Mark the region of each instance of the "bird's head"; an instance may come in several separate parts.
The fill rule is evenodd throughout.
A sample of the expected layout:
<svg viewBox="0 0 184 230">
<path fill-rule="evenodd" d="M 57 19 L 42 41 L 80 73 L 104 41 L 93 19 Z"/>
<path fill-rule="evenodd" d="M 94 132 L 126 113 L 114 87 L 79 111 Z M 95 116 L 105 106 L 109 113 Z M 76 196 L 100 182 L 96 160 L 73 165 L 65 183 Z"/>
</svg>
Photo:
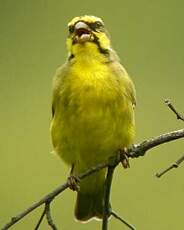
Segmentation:
<svg viewBox="0 0 184 230">
<path fill-rule="evenodd" d="M 82 50 L 86 52 L 93 52 L 94 49 L 99 50 L 97 51 L 104 54 L 108 54 L 110 50 L 111 44 L 110 46 L 110 41 L 108 33 L 106 30 L 103 22 L 102 19 L 94 16 L 90 16 L 84 15 L 86 16 L 81 16 L 73 18 L 68 24 L 69 36 L 68 34 L 67 43 L 67 48 L 70 54 L 71 55 L 75 56 L 76 55 Z"/>
</svg>

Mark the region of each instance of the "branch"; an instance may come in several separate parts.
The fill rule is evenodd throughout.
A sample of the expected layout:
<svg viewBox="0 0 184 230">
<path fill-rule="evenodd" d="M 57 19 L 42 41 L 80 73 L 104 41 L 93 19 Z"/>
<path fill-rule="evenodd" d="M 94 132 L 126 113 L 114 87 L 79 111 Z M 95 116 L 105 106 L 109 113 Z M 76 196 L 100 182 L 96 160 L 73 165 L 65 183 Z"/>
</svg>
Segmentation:
<svg viewBox="0 0 184 230">
<path fill-rule="evenodd" d="M 110 193 L 112 181 L 113 175 L 115 168 L 120 161 L 119 162 L 120 158 L 119 157 L 115 157 L 115 159 L 110 159 L 111 161 L 109 162 L 107 175 L 105 181 L 105 187 L 104 202 L 103 215 L 102 226 L 102 230 L 107 230 L 108 228 L 108 219 L 110 215 L 111 211 L 110 210 Z"/>
<path fill-rule="evenodd" d="M 157 137 L 146 140 L 139 144 L 133 146 L 131 149 L 127 150 L 127 156 L 130 158 L 136 158 L 145 155 L 147 151 L 159 145 L 184 137 L 184 129 L 179 130 L 175 131 L 169 133 L 163 134 Z M 28 208 L 14 217 L 12 217 L 10 221 L 5 225 L 0 229 L 2 230 L 6 230 L 8 229 L 17 222 L 24 218 L 27 215 L 37 208 L 44 204 L 45 204 L 51 201 L 57 196 L 69 187 L 69 186 L 68 182 L 67 182 L 62 185 L 61 185 L 51 192 L 45 196 L 40 200 L 36 202 Z M 76 178 L 80 180 L 100 170 L 109 166 L 109 162 L 105 162 L 89 169 L 85 172 L 81 174 Z M 41 215 L 42 219 L 41 220 L 44 218 Z M 119 161 L 120 162 L 121 158 Z"/>
<path fill-rule="evenodd" d="M 170 100 L 168 98 L 166 101 L 165 99 L 165 104 L 174 112 L 177 118 L 178 119 L 184 121 L 184 117 L 179 113 L 177 111 L 173 105 L 172 104 Z"/>
<path fill-rule="evenodd" d="M 184 155 L 177 160 L 177 161 L 170 165 L 170 166 L 159 173 L 156 173 L 156 177 L 160 178 L 162 176 L 169 171 L 174 168 L 178 168 L 180 164 L 184 161 Z"/>
<path fill-rule="evenodd" d="M 47 220 L 49 227 L 50 225 L 53 230 L 57 230 L 57 228 L 52 219 L 51 214 L 50 205 L 51 201 L 50 201 L 46 203 L 45 206 L 45 212 Z"/>
<path fill-rule="evenodd" d="M 156 177 L 160 178 L 162 176 L 169 171 L 174 168 L 177 168 L 184 160 L 184 155 L 175 162 L 165 169 L 160 172 L 161 173 L 156 173 Z M 172 110 L 170 111 L 173 111 L 176 116 L 177 119 L 184 121 L 184 117 L 181 114 L 180 115 L 172 104 L 170 100 L 166 99 L 168 100 L 165 100 L 165 104 Z"/>
<path fill-rule="evenodd" d="M 17 215 L 11 218 L 11 219 L 7 224 L 3 226 L 1 230 L 6 230 L 8 229 L 17 222 L 24 218 L 27 215 L 33 211 L 37 208 L 44 204 L 45 204 L 51 200 L 52 200 L 61 193 L 69 187 L 69 185 L 67 181 L 66 183 L 65 183 L 61 185 L 51 192 L 43 197 L 43 198 L 36 202 L 25 210 Z M 107 167 L 108 163 L 103 163 L 91 168 L 85 172 L 79 175 L 78 178 L 79 180 L 84 178 L 106 167 Z M 42 215 L 40 219 L 43 219 Z"/>
<path fill-rule="evenodd" d="M 136 230 L 136 228 L 128 223 L 128 222 L 121 218 L 118 214 L 113 211 L 111 211 L 111 215 L 123 223 L 132 230 Z"/>
<path fill-rule="evenodd" d="M 34 230 L 38 230 L 42 222 L 45 215 L 45 210 L 46 212 L 45 207 L 40 218 L 35 228 L 34 229 Z"/>
<path fill-rule="evenodd" d="M 128 150 L 127 155 L 130 158 L 136 158 L 145 155 L 147 151 L 159 145 L 172 141 L 179 139 L 184 137 L 184 129 L 179 129 L 181 130 L 174 131 L 167 133 L 161 135 L 150 139 L 148 140 L 146 140 L 139 144 L 133 146 L 132 148 Z"/>
<path fill-rule="evenodd" d="M 102 226 L 102 230 L 108 230 L 108 218 L 111 216 L 115 217 L 117 219 L 127 226 L 128 228 L 132 230 L 136 230 L 135 228 L 126 221 L 119 216 L 113 211 L 112 211 L 110 203 L 110 194 L 112 182 L 113 174 L 115 169 L 117 165 L 121 162 L 126 169 L 129 164 L 128 159 L 125 158 L 128 156 L 124 155 L 127 153 L 124 151 L 119 151 L 119 152 L 116 157 L 112 157 L 109 159 L 108 170 L 107 175 L 105 181 L 105 185 L 104 204 L 103 215 Z M 125 166 L 122 162 L 126 162 Z"/>
</svg>

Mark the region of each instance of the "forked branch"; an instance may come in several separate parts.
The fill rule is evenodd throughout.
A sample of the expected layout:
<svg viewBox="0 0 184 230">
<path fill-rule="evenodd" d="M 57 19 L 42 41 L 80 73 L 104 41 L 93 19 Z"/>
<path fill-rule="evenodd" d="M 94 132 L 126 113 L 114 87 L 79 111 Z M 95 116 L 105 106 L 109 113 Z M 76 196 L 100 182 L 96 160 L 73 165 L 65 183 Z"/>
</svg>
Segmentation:
<svg viewBox="0 0 184 230">
<path fill-rule="evenodd" d="M 180 129 L 180 130 L 175 131 L 164 134 L 161 135 L 151 139 L 143 141 L 142 143 L 135 145 L 130 149 L 127 152 L 127 156 L 130 158 L 136 158 L 145 155 L 147 151 L 155 147 L 165 143 L 179 139 L 184 137 L 184 129 Z M 58 187 L 54 190 L 49 193 L 41 199 L 40 200 L 36 202 L 25 210 L 17 215 L 11 218 L 11 220 L 5 225 L 0 229 L 2 230 L 7 230 L 17 222 L 24 218 L 27 215 L 42 205 L 47 204 L 52 201 L 53 201 L 54 198 L 60 194 L 69 187 L 68 181 Z M 109 166 L 109 162 L 105 162 L 105 163 L 100 164 L 89 169 L 85 172 L 76 177 L 80 180 L 100 170 Z M 47 220 L 49 219 L 48 213 L 47 215 Z M 41 221 L 43 219 L 42 215 L 41 217 Z"/>
</svg>

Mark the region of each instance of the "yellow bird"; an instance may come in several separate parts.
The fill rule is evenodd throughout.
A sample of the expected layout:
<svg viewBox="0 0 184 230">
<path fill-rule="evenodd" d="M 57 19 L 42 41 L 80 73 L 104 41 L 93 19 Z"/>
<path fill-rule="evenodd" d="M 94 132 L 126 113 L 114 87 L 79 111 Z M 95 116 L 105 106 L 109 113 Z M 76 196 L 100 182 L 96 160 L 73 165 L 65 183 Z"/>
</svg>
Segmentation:
<svg viewBox="0 0 184 230">
<path fill-rule="evenodd" d="M 129 147 L 133 142 L 135 132 L 134 111 L 134 107 L 136 103 L 134 86 L 126 71 L 120 63 L 117 54 L 112 48 L 110 39 L 102 20 L 98 17 L 85 15 L 85 16 L 76 17 L 68 23 L 69 34 L 67 40 L 68 58 L 65 64 L 58 69 L 53 84 L 52 118 L 51 127 L 51 134 L 54 150 L 72 169 L 72 175 L 78 175 L 93 166 L 105 161 L 110 157 L 117 154 L 118 150 Z M 104 184 L 106 171 L 105 169 L 86 178 L 80 182 L 80 189 L 77 194 L 77 199 L 75 209 L 75 215 L 76 219 L 84 222 L 89 220 L 94 217 L 101 219 L 103 214 L 103 206 Z"/>
</svg>

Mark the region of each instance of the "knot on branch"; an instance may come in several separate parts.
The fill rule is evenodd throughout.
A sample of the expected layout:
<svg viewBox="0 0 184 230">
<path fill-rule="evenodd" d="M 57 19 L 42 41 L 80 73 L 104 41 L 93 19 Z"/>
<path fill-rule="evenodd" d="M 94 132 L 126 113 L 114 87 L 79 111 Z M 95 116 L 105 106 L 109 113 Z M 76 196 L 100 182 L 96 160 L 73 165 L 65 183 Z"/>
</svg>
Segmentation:
<svg viewBox="0 0 184 230">
<path fill-rule="evenodd" d="M 131 158 L 136 158 L 144 156 L 146 152 L 146 149 L 144 147 L 147 143 L 147 141 L 144 141 L 140 144 L 135 145 L 137 144 L 135 144 L 130 148 L 127 150 L 127 156 Z"/>
</svg>

